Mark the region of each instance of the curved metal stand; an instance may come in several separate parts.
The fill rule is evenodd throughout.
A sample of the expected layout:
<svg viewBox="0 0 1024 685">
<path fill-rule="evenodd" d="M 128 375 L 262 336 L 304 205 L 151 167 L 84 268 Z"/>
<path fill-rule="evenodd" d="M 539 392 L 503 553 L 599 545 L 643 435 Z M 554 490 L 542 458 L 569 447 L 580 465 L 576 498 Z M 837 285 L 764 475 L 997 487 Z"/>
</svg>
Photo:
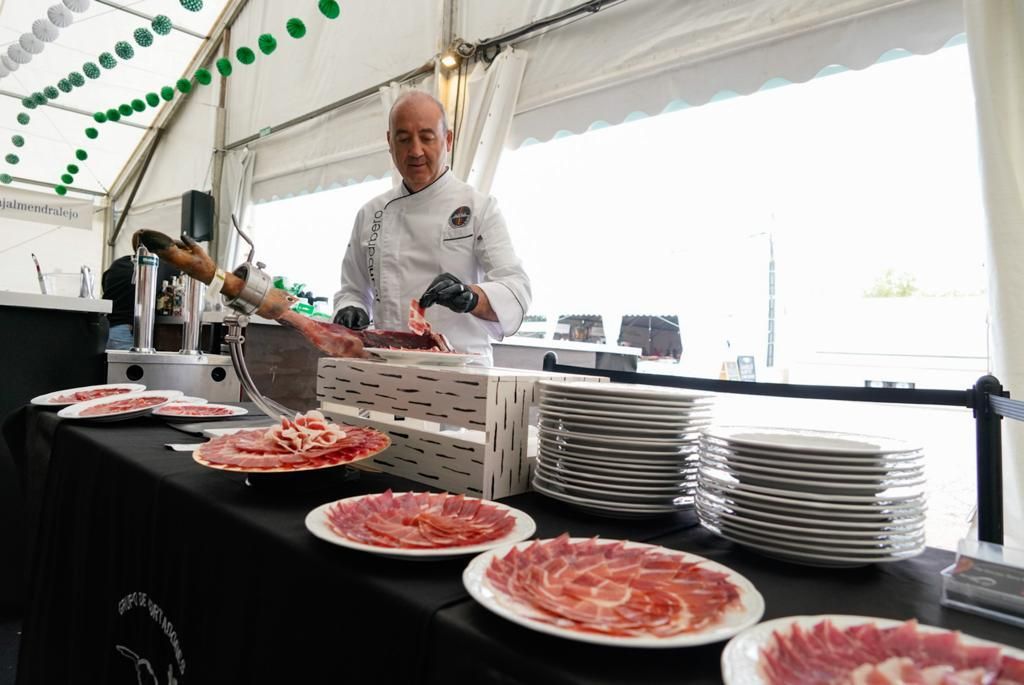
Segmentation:
<svg viewBox="0 0 1024 685">
<path fill-rule="evenodd" d="M 295 416 L 297 412 L 278 403 L 273 400 L 262 395 L 255 385 L 245 363 L 243 352 L 241 347 L 245 340 L 243 330 L 248 322 L 248 317 L 240 314 L 229 314 L 224 317 L 224 323 L 229 327 L 224 339 L 227 343 L 232 364 L 244 390 L 249 397 L 265 415 L 276 419 L 282 416 L 291 417 Z"/>
</svg>

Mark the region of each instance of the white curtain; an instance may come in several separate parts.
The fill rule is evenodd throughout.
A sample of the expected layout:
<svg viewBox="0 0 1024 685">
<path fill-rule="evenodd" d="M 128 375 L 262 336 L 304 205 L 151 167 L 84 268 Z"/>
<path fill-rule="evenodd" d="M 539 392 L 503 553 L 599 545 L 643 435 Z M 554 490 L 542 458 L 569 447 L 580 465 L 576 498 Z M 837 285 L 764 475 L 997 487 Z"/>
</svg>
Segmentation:
<svg viewBox="0 0 1024 685">
<path fill-rule="evenodd" d="M 1020 255 L 1024 254 L 1024 4 L 1018 0 L 965 0 L 965 18 L 976 100 L 983 186 L 988 224 L 988 242 L 991 360 L 993 373 L 1014 396 L 1024 397 L 1024 359 L 1019 351 L 1024 339 L 1024 271 L 1020 264 Z M 1007 546 L 1024 547 L 1024 425 L 1014 420 L 1003 420 L 1004 483 L 1004 524 Z"/>
<path fill-rule="evenodd" d="M 452 163 L 453 172 L 483 194 L 489 193 L 500 156 L 509 133 L 528 58 L 526 51 L 507 48 L 489 66 L 483 61 L 478 61 L 468 76 L 464 94 L 460 99 L 457 110 L 459 125 Z"/>
</svg>

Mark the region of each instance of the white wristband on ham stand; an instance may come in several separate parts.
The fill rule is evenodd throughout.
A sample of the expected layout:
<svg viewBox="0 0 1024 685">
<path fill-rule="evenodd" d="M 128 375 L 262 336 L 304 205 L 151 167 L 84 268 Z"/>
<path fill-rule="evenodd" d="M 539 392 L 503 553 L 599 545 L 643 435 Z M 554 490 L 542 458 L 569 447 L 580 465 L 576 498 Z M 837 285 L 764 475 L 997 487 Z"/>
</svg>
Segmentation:
<svg viewBox="0 0 1024 685">
<path fill-rule="evenodd" d="M 212 303 L 217 301 L 226 279 L 226 275 L 223 269 L 218 268 L 208 287 L 206 294 L 207 301 Z"/>
</svg>

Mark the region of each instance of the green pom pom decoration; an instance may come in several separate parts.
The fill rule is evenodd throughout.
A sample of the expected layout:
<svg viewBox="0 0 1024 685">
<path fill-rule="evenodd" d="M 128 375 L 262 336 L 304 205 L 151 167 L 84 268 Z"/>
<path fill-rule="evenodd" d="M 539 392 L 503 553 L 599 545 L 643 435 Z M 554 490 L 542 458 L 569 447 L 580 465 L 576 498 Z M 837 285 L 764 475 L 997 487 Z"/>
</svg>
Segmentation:
<svg viewBox="0 0 1024 685">
<path fill-rule="evenodd" d="M 69 80 L 65 78 L 58 81 L 57 86 L 59 90 L 65 93 L 69 93 L 74 88 Z"/>
<path fill-rule="evenodd" d="M 340 14 L 340 6 L 336 0 L 319 0 L 318 7 L 321 13 L 328 19 L 336 19 Z"/>
<path fill-rule="evenodd" d="M 57 185 L 53 188 L 57 194 L 62 196 L 66 195 L 68 191 L 66 187 L 62 185 Z"/>
<path fill-rule="evenodd" d="M 128 117 L 132 115 L 133 111 L 131 106 L 127 104 L 122 104 L 117 107 L 119 113 L 124 117 Z"/>
<path fill-rule="evenodd" d="M 210 72 L 206 69 L 200 68 L 195 73 L 195 77 L 196 81 L 202 85 L 209 85 L 212 81 L 212 76 Z"/>
<path fill-rule="evenodd" d="M 37 106 L 34 100 L 30 97 L 26 97 L 21 100 L 22 106 L 29 110 L 37 108 Z"/>
<path fill-rule="evenodd" d="M 233 68 L 231 62 L 226 58 L 221 58 L 216 61 L 215 65 L 218 71 L 222 76 L 227 77 L 232 74 Z"/>
<path fill-rule="evenodd" d="M 76 158 L 81 161 L 85 161 L 88 157 L 88 153 L 83 149 L 77 149 L 75 153 Z"/>
<path fill-rule="evenodd" d="M 94 79 L 98 79 L 101 73 L 99 68 L 94 62 L 87 62 L 83 64 L 82 70 L 87 78 Z M 111 68 L 115 65 L 111 64 L 109 68 Z"/>
<path fill-rule="evenodd" d="M 66 184 L 70 184 L 74 182 L 74 177 L 69 174 L 63 174 L 61 177 L 61 181 Z"/>
<path fill-rule="evenodd" d="M 169 86 L 165 86 L 161 88 L 160 94 L 163 100 L 170 101 L 174 98 L 175 92 L 173 88 Z"/>
<path fill-rule="evenodd" d="M 128 42 L 124 41 L 118 41 L 115 45 L 114 52 L 120 57 L 125 60 L 131 60 L 134 56 L 134 50 Z"/>
<path fill-rule="evenodd" d="M 21 147 L 24 145 L 25 141 L 21 135 L 16 134 L 11 137 L 12 145 L 13 143 L 17 147 Z"/>
<path fill-rule="evenodd" d="M 200 11 L 203 7 L 203 0 L 179 0 L 181 6 L 187 10 L 192 12 L 196 12 Z"/>
<path fill-rule="evenodd" d="M 0 175 L 0 183 L 9 184 L 13 181 L 13 177 L 8 174 L 4 173 Z"/>
<path fill-rule="evenodd" d="M 132 100 L 130 104 L 133 110 L 137 112 L 143 112 L 146 108 L 146 104 L 140 99 L 137 98 Z"/>
<path fill-rule="evenodd" d="M 236 51 L 236 57 L 240 63 L 247 65 L 252 64 L 255 60 L 255 55 L 254 51 L 247 47 L 243 46 Z"/>
<path fill-rule="evenodd" d="M 19 163 L 20 159 L 18 156 L 12 153 L 10 153 L 5 156 L 4 160 L 10 164 L 15 165 Z"/>
<path fill-rule="evenodd" d="M 85 131 L 86 136 L 91 139 L 95 139 L 99 136 L 98 130 L 92 127 L 87 127 Z"/>
<path fill-rule="evenodd" d="M 106 69 L 112 69 L 116 66 L 117 62 L 115 58 L 108 52 L 104 52 L 99 55 L 98 59 L 101 66 Z"/>
<path fill-rule="evenodd" d="M 268 33 L 259 35 L 258 40 L 258 46 L 261 52 L 266 55 L 270 55 L 276 50 L 277 44 L 276 38 L 272 35 Z"/>
<path fill-rule="evenodd" d="M 141 47 L 147 47 L 151 46 L 154 40 L 153 34 L 148 30 L 144 28 L 139 28 L 134 31 L 133 36 L 136 43 Z"/>
<path fill-rule="evenodd" d="M 159 35 L 164 36 L 168 35 L 172 30 L 173 26 L 171 20 L 165 15 L 158 15 L 151 21 L 151 27 L 154 32 Z"/>
<path fill-rule="evenodd" d="M 303 21 L 298 18 L 289 18 L 286 23 L 286 31 L 293 39 L 299 39 L 305 36 L 307 30 Z"/>
<path fill-rule="evenodd" d="M 67 171 L 71 174 L 76 174 L 79 172 L 79 168 L 77 165 L 73 164 L 68 164 L 66 168 L 67 168 Z"/>
<path fill-rule="evenodd" d="M 31 96 L 33 101 L 39 106 L 47 104 L 48 99 L 43 93 L 39 92 L 34 92 Z"/>
<path fill-rule="evenodd" d="M 176 84 L 177 89 L 183 94 L 189 93 L 192 88 L 191 82 L 187 79 L 182 78 L 177 81 Z"/>
<path fill-rule="evenodd" d="M 68 77 L 68 79 L 72 86 L 76 87 L 80 87 L 84 86 L 85 82 L 85 77 L 81 73 L 77 72 L 71 72 Z"/>
<path fill-rule="evenodd" d="M 30 116 L 26 113 L 23 112 L 18 114 L 16 118 L 18 123 L 22 125 L 27 125 L 31 120 Z"/>
<path fill-rule="evenodd" d="M 159 105 L 160 99 L 158 95 L 154 91 L 146 94 L 145 98 L 147 103 L 151 107 L 155 107 Z"/>
<path fill-rule="evenodd" d="M 109 121 L 113 122 L 117 122 L 122 117 L 117 109 L 111 108 L 106 111 L 106 116 Z"/>
<path fill-rule="evenodd" d="M 59 95 L 58 89 L 52 86 L 48 86 L 44 88 L 43 93 L 47 99 L 51 100 L 56 99 Z"/>
</svg>

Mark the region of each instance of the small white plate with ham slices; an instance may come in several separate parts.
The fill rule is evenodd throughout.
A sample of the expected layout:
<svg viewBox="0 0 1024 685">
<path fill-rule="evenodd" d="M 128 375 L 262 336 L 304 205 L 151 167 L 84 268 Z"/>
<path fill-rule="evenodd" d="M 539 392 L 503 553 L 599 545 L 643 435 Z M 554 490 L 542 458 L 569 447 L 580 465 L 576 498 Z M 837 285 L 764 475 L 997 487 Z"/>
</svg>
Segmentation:
<svg viewBox="0 0 1024 685">
<path fill-rule="evenodd" d="M 130 383 L 119 383 L 117 384 L 106 384 L 87 386 L 56 391 L 37 396 L 30 401 L 31 405 L 53 407 L 63 407 L 86 401 L 112 396 L 138 392 L 146 390 L 146 385 Z"/>
<path fill-rule="evenodd" d="M 506 545 L 484 553 L 473 559 L 463 573 L 463 582 L 471 596 L 489 610 L 524 627 L 570 640 L 622 647 L 663 648 L 689 647 L 723 641 L 756 623 L 764 613 L 764 599 L 749 580 L 727 567 L 702 557 L 654 545 L 617 540 L 574 538 L 564 535 L 557 538 Z M 687 583 L 672 582 L 677 574 L 685 575 Z M 595 585 L 595 573 L 604 581 Z"/>
<path fill-rule="evenodd" d="M 722 675 L 726 685 L 791 685 L 806 682 L 844 682 L 851 669 L 842 667 L 839 659 L 825 651 L 813 651 L 808 648 L 819 636 L 830 635 L 839 639 L 828 650 L 836 650 L 839 643 L 845 645 L 850 653 L 839 655 L 856 661 L 863 658 L 864 662 L 859 668 L 865 679 L 850 682 L 896 683 L 904 681 L 891 675 L 905 669 L 920 672 L 920 666 L 910 656 L 924 640 L 929 644 L 929 653 L 949 653 L 949 668 L 956 669 L 958 655 L 972 666 L 980 666 L 993 675 L 1000 673 L 1005 679 L 998 682 L 1024 682 L 1024 651 L 942 628 L 883 618 L 843 615 L 786 616 L 759 624 L 740 633 L 727 644 L 721 656 Z M 908 653 L 907 657 L 875 655 L 882 644 L 899 654 Z M 778 640 L 788 648 L 787 656 L 780 656 Z M 995 682 L 996 678 L 966 680 L 961 682 Z M 797 639 L 794 643 L 795 630 L 811 641 Z M 930 680 L 910 680 L 906 682 L 934 682 Z"/>
<path fill-rule="evenodd" d="M 324 504 L 312 510 L 305 519 L 306 528 L 316 537 L 339 546 L 394 558 L 411 559 L 439 559 L 476 554 L 496 547 L 530 538 L 536 531 L 535 521 L 524 512 L 497 502 L 447 493 L 406 492 L 394 494 L 389 490 L 384 493 L 356 496 Z"/>
<path fill-rule="evenodd" d="M 66 406 L 57 413 L 60 418 L 102 421 L 112 421 L 133 418 L 149 414 L 156 409 L 182 396 L 183 392 L 175 390 L 150 390 L 103 397 Z"/>
<path fill-rule="evenodd" d="M 176 421 L 189 422 L 219 420 L 249 414 L 246 408 L 229 405 L 208 403 L 198 404 L 191 404 L 179 402 L 172 402 L 153 411 L 153 415 L 168 421 Z"/>
</svg>

